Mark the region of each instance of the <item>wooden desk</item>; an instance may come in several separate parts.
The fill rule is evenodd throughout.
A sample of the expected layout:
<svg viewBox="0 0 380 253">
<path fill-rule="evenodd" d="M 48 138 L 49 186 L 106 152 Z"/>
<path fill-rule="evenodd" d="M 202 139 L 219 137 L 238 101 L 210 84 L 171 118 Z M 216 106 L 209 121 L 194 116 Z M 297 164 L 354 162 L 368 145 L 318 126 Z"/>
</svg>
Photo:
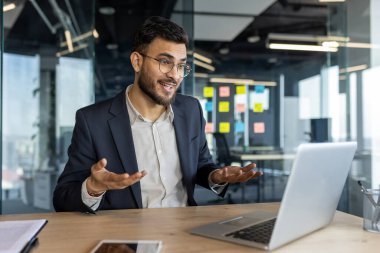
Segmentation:
<svg viewBox="0 0 380 253">
<path fill-rule="evenodd" d="M 163 253 L 191 253 L 210 252 L 214 253 L 233 252 L 264 252 L 257 249 L 206 238 L 189 234 L 188 231 L 193 227 L 211 222 L 220 220 L 254 210 L 268 210 L 273 211 L 278 209 L 279 203 L 263 203 L 259 204 L 229 205 L 180 208 L 170 208 L 135 210 L 102 211 L 95 215 L 89 215 L 78 213 L 48 213 L 40 214 L 8 215 L 0 216 L 0 220 L 16 220 L 44 218 L 50 220 L 46 226 L 39 235 L 39 243 L 31 253 L 58 253 L 63 252 L 77 253 L 88 252 L 102 239 L 133 239 L 163 240 Z M 380 234 L 367 232 L 362 229 L 362 219 L 358 217 L 339 212 L 337 212 L 333 223 L 326 228 L 313 233 L 306 237 L 302 238 L 275 251 L 276 253 L 287 252 L 295 253 L 300 252 L 356 252 L 379 252 L 380 246 Z"/>
</svg>

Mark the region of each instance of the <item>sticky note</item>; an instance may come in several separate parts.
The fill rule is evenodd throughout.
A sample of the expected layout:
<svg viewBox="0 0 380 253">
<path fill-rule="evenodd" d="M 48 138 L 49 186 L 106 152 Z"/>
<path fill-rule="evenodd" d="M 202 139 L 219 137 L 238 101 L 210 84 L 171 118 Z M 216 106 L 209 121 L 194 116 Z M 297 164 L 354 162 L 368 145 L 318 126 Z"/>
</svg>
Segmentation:
<svg viewBox="0 0 380 253">
<path fill-rule="evenodd" d="M 265 123 L 263 122 L 257 122 L 253 123 L 253 129 L 254 133 L 259 134 L 265 133 Z"/>
<path fill-rule="evenodd" d="M 213 123 L 209 122 L 207 122 L 205 126 L 205 133 L 212 133 L 214 131 L 213 127 Z"/>
<path fill-rule="evenodd" d="M 236 122 L 235 125 L 235 133 L 240 133 L 244 132 L 244 127 L 245 129 L 244 125 L 245 126 L 243 122 Z"/>
<path fill-rule="evenodd" d="M 261 113 L 265 110 L 263 108 L 263 104 L 259 103 L 255 103 L 254 106 L 253 111 L 257 113 Z"/>
<path fill-rule="evenodd" d="M 236 106 L 235 111 L 240 113 L 245 112 L 245 104 L 243 103 L 237 103 Z"/>
<path fill-rule="evenodd" d="M 204 87 L 203 91 L 203 95 L 205 98 L 209 98 L 213 97 L 214 88 L 212 87 L 207 87 L 209 86 L 205 87 Z"/>
<path fill-rule="evenodd" d="M 209 101 L 205 103 L 205 109 L 207 112 L 211 112 L 213 108 L 213 105 L 211 101 Z"/>
<path fill-rule="evenodd" d="M 219 132 L 224 133 L 229 133 L 230 131 L 230 123 L 228 122 L 220 122 L 219 125 Z"/>
<path fill-rule="evenodd" d="M 242 85 L 238 86 L 236 86 L 236 94 L 246 94 L 246 87 Z"/>
<path fill-rule="evenodd" d="M 227 101 L 221 101 L 220 100 L 219 105 L 218 109 L 219 107 L 219 112 L 229 112 L 229 108 L 230 104 L 229 106 L 230 103 Z"/>
<path fill-rule="evenodd" d="M 255 85 L 254 88 L 255 92 L 258 93 L 264 93 L 265 87 L 266 86 L 260 85 Z"/>
<path fill-rule="evenodd" d="M 230 95 L 230 87 L 228 86 L 223 86 L 219 87 L 219 96 L 222 97 L 229 97 Z"/>
</svg>

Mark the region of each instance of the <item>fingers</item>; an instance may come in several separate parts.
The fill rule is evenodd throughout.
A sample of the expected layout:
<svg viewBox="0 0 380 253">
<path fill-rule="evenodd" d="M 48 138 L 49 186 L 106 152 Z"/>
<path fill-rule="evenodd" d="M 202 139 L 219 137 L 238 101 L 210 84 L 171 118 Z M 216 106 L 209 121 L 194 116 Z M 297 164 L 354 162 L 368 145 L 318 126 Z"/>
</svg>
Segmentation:
<svg viewBox="0 0 380 253">
<path fill-rule="evenodd" d="M 241 168 L 244 172 L 248 172 L 253 169 L 256 168 L 256 164 L 254 163 L 252 163 L 246 166 Z"/>
<path fill-rule="evenodd" d="M 91 178 L 89 186 L 93 189 L 97 189 L 98 191 L 102 191 L 114 189 L 123 189 L 139 181 L 143 177 L 147 174 L 146 171 L 137 172 L 132 175 L 130 175 L 127 173 L 118 174 L 113 172 L 111 172 L 106 169 L 107 161 L 104 157 L 96 163 L 91 167 Z"/>
<path fill-rule="evenodd" d="M 104 169 L 105 169 L 106 165 L 107 165 L 107 160 L 105 158 L 101 158 L 103 159 L 100 159 L 97 163 L 92 166 L 92 172 L 95 173 Z"/>
<path fill-rule="evenodd" d="M 252 170 L 257 166 L 254 164 L 250 164 L 244 167 L 230 166 L 229 166 L 222 168 L 222 170 L 221 174 L 224 179 L 223 181 L 230 183 L 245 182 L 252 179 L 256 178 L 262 175 L 263 173 L 258 171 Z"/>
<path fill-rule="evenodd" d="M 143 178 L 147 173 L 144 171 L 140 171 L 142 172 L 137 172 L 131 175 L 127 174 L 129 173 L 118 174 L 111 172 L 109 172 L 104 182 L 107 186 L 107 189 L 123 189 L 137 182 Z"/>
</svg>

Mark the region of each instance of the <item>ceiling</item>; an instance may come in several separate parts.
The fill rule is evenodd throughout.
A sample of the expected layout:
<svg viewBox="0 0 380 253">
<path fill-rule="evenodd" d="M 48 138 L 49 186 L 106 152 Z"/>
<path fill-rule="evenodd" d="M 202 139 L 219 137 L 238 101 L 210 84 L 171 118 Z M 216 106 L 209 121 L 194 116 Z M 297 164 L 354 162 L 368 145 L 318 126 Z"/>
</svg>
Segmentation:
<svg viewBox="0 0 380 253">
<path fill-rule="evenodd" d="M 325 53 L 280 51 L 267 49 L 266 42 L 268 35 L 272 33 L 326 35 L 328 31 L 327 23 L 337 4 L 326 4 L 320 3 L 316 0 L 210 0 L 194 0 L 193 13 L 185 6 L 191 1 L 168 0 L 96 0 L 94 9 L 93 0 L 40 0 L 36 1 L 51 23 L 57 25 L 57 33 L 53 33 L 42 19 L 32 2 L 24 0 L 10 1 L 5 2 L 17 2 L 17 11 L 5 13 L 5 50 L 9 52 L 28 53 L 33 54 L 42 50 L 55 52 L 60 49 L 59 43 L 66 40 L 62 32 L 63 26 L 71 25 L 75 28 L 74 22 L 68 24 L 59 19 L 52 5 L 54 1 L 64 13 L 70 14 L 69 2 L 82 34 L 92 29 L 93 13 L 95 14 L 95 27 L 100 36 L 95 42 L 96 95 L 100 98 L 108 96 L 118 90 L 126 84 L 133 81 L 133 74 L 129 61 L 129 56 L 134 32 L 147 16 L 158 15 L 177 20 L 183 20 L 182 16 L 194 14 L 194 36 L 194 50 L 211 58 L 216 69 L 213 73 L 197 66 L 196 71 L 215 75 L 256 76 L 265 77 L 276 72 L 280 68 L 294 66 L 312 61 L 316 62 L 325 60 Z M 71 55 L 80 57 L 91 56 L 91 47 Z"/>
</svg>

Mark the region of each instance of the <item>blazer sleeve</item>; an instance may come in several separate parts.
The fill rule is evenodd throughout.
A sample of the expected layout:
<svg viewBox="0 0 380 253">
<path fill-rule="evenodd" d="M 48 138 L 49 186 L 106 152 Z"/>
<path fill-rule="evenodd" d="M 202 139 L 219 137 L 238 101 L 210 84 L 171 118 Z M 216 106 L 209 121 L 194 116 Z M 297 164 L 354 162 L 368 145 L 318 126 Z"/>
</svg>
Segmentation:
<svg viewBox="0 0 380 253">
<path fill-rule="evenodd" d="M 69 159 L 63 171 L 58 180 L 53 196 L 53 204 L 56 211 L 69 211 L 92 212 L 92 210 L 83 203 L 81 196 L 81 186 L 85 179 L 91 175 L 91 166 L 98 161 L 93 145 L 91 136 L 85 116 L 82 110 L 78 110 L 76 114 L 76 121 L 71 142 L 71 144 L 68 149 L 68 153 Z"/>
</svg>

